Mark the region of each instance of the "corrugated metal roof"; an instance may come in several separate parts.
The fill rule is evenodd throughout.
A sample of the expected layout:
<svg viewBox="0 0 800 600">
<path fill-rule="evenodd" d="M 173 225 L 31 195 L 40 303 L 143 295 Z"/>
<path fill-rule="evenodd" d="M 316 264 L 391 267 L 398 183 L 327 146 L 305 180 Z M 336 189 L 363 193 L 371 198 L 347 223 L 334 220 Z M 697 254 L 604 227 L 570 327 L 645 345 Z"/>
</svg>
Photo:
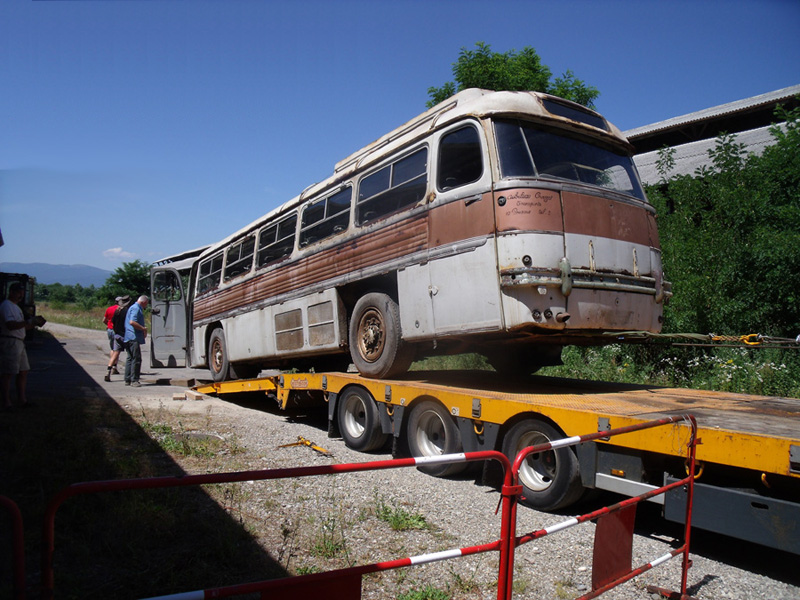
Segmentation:
<svg viewBox="0 0 800 600">
<path fill-rule="evenodd" d="M 697 169 L 704 165 L 710 165 L 711 161 L 707 151 L 714 148 L 718 138 L 712 138 L 675 146 L 675 153 L 673 157 L 675 161 L 675 167 L 666 175 L 669 177 L 681 175 L 693 175 Z M 767 146 L 774 144 L 775 140 L 769 131 L 770 127 L 768 126 L 736 134 L 735 139 L 737 143 L 744 144 L 746 154 L 754 153 L 760 155 Z M 662 176 L 657 172 L 656 163 L 658 156 L 658 151 L 651 151 L 634 156 L 634 161 L 637 167 L 642 183 L 652 185 L 658 184 Z"/>
<path fill-rule="evenodd" d="M 643 126 L 625 131 L 624 135 L 633 143 L 637 137 L 651 134 L 658 132 L 681 127 L 685 125 L 739 112 L 745 112 L 761 106 L 773 104 L 800 95 L 800 84 L 749 98 L 709 108 L 699 111 L 676 117 L 652 124 Z"/>
</svg>

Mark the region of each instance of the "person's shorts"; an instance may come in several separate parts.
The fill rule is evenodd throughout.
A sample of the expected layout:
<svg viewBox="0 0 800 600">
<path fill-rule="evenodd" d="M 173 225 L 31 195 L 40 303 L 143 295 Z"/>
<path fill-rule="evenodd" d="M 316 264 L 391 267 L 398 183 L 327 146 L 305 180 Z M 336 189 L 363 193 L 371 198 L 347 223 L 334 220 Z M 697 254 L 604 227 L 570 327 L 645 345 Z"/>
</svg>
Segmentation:
<svg viewBox="0 0 800 600">
<path fill-rule="evenodd" d="M 115 335 L 114 330 L 109 328 L 108 330 L 107 328 L 107 334 L 109 342 L 109 346 L 112 351 L 114 350 L 114 341 Z"/>
<path fill-rule="evenodd" d="M 11 337 L 0 337 L 0 373 L 15 375 L 22 372 L 31 370 L 30 369 L 24 342 L 22 339 Z"/>
<path fill-rule="evenodd" d="M 125 344 L 122 336 L 114 334 L 112 349 L 114 351 L 122 352 L 125 348 Z"/>
</svg>

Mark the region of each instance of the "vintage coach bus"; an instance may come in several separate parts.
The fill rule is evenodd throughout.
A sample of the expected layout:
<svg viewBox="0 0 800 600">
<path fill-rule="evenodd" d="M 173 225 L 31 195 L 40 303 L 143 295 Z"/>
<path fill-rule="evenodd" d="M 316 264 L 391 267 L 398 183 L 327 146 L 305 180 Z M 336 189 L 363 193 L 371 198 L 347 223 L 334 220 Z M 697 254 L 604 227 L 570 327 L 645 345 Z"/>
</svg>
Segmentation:
<svg viewBox="0 0 800 600">
<path fill-rule="evenodd" d="M 340 370 L 352 362 L 362 375 L 378 378 L 404 373 L 416 355 L 480 351 L 498 371 L 530 373 L 542 365 L 557 363 L 564 344 L 603 343 L 609 332 L 634 330 L 658 332 L 670 286 L 663 278 L 655 212 L 646 199 L 630 154 L 631 148 L 618 129 L 595 112 L 565 100 L 537 92 L 495 92 L 473 89 L 462 91 L 337 164 L 332 176 L 217 244 L 174 260 L 159 261 L 153 269 L 153 362 L 209 367 L 215 380 L 253 376 L 266 366 Z"/>
</svg>

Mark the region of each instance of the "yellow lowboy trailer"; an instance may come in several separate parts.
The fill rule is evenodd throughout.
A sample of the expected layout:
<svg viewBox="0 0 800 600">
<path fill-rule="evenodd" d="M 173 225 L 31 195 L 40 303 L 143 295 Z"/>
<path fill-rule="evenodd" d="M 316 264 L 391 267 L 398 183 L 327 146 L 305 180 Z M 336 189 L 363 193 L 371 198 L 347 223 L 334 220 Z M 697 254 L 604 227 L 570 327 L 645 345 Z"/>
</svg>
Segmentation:
<svg viewBox="0 0 800 600">
<path fill-rule="evenodd" d="M 217 383 L 196 388 L 207 395 L 260 390 L 278 401 L 282 409 L 327 401 L 330 436 L 341 435 L 348 447 L 365 452 L 383 447 L 391 438 L 393 453 L 420 456 L 497 449 L 513 457 L 524 447 L 564 437 L 570 437 L 691 412 L 699 424 L 693 526 L 799 554 L 800 546 L 800 400 L 683 389 L 580 381 L 542 377 L 511 380 L 490 372 L 411 372 L 405 379 L 381 380 L 341 373 L 302 373 L 277 375 L 260 379 Z M 633 496 L 684 476 L 689 427 L 678 425 L 633 433 L 531 456 L 520 471 L 524 503 L 541 510 L 555 510 L 576 502 L 587 489 L 596 488 Z M 682 522 L 686 497 L 680 489 L 657 498 L 666 519 Z M 450 475 L 461 466 L 446 465 L 425 468 L 436 477 Z"/>
</svg>

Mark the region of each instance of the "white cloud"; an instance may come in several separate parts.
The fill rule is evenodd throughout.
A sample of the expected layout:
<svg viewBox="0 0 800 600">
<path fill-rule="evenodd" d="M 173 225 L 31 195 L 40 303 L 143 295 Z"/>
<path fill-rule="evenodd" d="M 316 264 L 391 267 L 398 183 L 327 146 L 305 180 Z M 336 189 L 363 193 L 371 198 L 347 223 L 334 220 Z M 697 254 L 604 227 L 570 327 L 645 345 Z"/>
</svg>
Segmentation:
<svg viewBox="0 0 800 600">
<path fill-rule="evenodd" d="M 125 251 L 120 247 L 115 248 L 111 248 L 103 251 L 103 256 L 111 260 L 130 259 L 137 257 L 135 254 L 130 252 Z"/>
</svg>

